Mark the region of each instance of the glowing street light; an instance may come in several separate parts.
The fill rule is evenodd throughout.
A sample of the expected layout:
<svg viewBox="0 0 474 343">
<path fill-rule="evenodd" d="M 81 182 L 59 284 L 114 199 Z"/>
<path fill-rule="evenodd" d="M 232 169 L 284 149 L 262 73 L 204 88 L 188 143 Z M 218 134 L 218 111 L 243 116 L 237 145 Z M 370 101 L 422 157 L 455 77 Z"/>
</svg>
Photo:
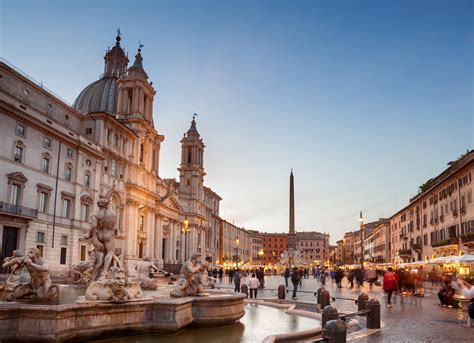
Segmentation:
<svg viewBox="0 0 474 343">
<path fill-rule="evenodd" d="M 360 228 L 361 252 L 361 269 L 363 269 L 364 261 L 363 243 L 363 230 L 364 220 L 362 215 L 362 211 L 360 211 L 359 224 Z"/>
</svg>

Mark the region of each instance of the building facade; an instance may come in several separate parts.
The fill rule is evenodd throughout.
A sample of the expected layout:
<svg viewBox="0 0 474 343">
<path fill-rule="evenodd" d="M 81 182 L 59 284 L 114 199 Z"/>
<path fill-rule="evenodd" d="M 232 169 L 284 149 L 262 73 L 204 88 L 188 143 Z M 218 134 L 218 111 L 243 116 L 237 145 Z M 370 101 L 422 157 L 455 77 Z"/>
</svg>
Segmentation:
<svg viewBox="0 0 474 343">
<path fill-rule="evenodd" d="M 83 238 L 89 227 L 90 216 L 97 209 L 96 204 L 99 196 L 106 196 L 117 213 L 116 251 L 128 271 L 133 271 L 137 262 L 145 256 L 151 257 L 162 266 L 182 263 L 193 252 L 197 251 L 208 257 L 216 257 L 219 241 L 219 195 L 204 185 L 204 144 L 197 130 L 195 118 L 181 141 L 182 148 L 179 181 L 162 178 L 159 173 L 160 149 L 164 136 L 157 131 L 153 118 L 155 90 L 143 66 L 143 57 L 139 48 L 131 67 L 121 44 L 121 37 L 117 35 L 114 47 L 106 51 L 103 75 L 84 89 L 71 106 L 47 89 L 6 63 L 0 63 L 0 107 L 1 133 L 7 143 L 0 148 L 0 174 L 5 186 L 0 188 L 0 234 L 1 258 L 9 256 L 14 249 L 26 250 L 31 247 L 38 247 L 57 275 L 67 275 L 73 265 L 87 258 L 88 244 Z"/>
<path fill-rule="evenodd" d="M 461 253 L 466 253 L 473 248 L 474 234 L 474 211 L 473 196 L 474 188 L 472 180 L 474 173 L 474 151 L 470 150 L 456 160 L 448 163 L 449 167 L 436 177 L 427 181 L 419 189 L 419 193 L 411 199 L 409 204 L 393 215 L 390 219 L 392 252 L 392 259 L 400 259 L 406 262 L 427 260 L 442 256 L 457 255 Z"/>
<path fill-rule="evenodd" d="M 296 232 L 297 248 L 300 252 L 301 256 L 306 263 L 311 266 L 323 265 L 325 261 L 329 258 L 328 245 L 329 247 L 329 235 L 327 234 L 313 231 L 307 232 Z"/>
</svg>

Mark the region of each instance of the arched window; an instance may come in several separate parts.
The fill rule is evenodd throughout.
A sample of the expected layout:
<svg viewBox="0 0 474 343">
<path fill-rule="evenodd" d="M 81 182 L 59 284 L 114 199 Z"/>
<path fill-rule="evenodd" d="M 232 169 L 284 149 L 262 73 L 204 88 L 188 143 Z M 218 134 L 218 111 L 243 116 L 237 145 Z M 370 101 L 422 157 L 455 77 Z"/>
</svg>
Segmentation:
<svg viewBox="0 0 474 343">
<path fill-rule="evenodd" d="M 89 188 L 91 187 L 91 172 L 88 170 L 85 171 L 84 180 L 84 187 Z"/>
<path fill-rule="evenodd" d="M 144 160 L 144 145 L 142 142 L 140 145 L 140 151 L 139 156 L 140 162 L 142 162 L 143 164 Z"/>
<path fill-rule="evenodd" d="M 73 166 L 71 163 L 66 163 L 65 166 L 64 172 L 64 176 L 66 181 L 70 181 L 72 180 Z"/>
<path fill-rule="evenodd" d="M 49 153 L 44 153 L 42 154 L 41 167 L 41 171 L 45 173 L 49 173 L 50 172 L 51 156 Z"/>
</svg>

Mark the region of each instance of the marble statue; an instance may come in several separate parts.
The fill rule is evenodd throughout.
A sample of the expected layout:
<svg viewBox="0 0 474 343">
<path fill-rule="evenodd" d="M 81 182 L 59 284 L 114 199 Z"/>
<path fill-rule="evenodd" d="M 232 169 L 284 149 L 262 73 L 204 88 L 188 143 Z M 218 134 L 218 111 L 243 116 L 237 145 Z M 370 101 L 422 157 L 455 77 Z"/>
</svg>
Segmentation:
<svg viewBox="0 0 474 343">
<path fill-rule="evenodd" d="M 159 270 L 153 263 L 149 257 L 143 257 L 143 260 L 138 263 L 135 268 L 137 272 L 137 278 L 136 278 L 142 289 L 155 290 L 158 288 L 158 279 L 149 277 L 153 271 L 158 272 Z"/>
<path fill-rule="evenodd" d="M 128 282 L 124 271 L 119 267 L 113 266 L 108 271 L 101 280 L 93 282 L 87 289 L 85 295 L 85 300 L 90 301 L 125 302 L 134 299 L 142 298 L 143 294 L 138 283 L 132 282 L 133 283 Z"/>
<path fill-rule="evenodd" d="M 40 257 L 39 249 L 34 247 L 29 249 L 27 255 L 23 257 L 18 267 L 25 267 L 31 278 L 30 282 L 22 284 L 14 290 L 11 296 L 12 299 L 21 299 L 30 296 L 39 300 L 50 300 L 59 298 L 60 292 L 58 285 L 53 285 L 50 278 L 49 267 L 47 262 L 44 258 Z"/>
<path fill-rule="evenodd" d="M 11 272 L 4 284 L 0 288 L 5 292 L 12 292 L 18 287 L 22 284 L 30 282 L 30 275 L 26 269 L 22 262 L 24 258 L 24 254 L 18 250 L 14 250 L 11 257 L 6 257 L 2 266 L 2 268 L 9 268 L 10 272 Z"/>
<path fill-rule="evenodd" d="M 115 227 L 117 220 L 115 211 L 108 208 L 109 202 L 108 198 L 101 196 L 97 202 L 99 209 L 92 215 L 90 232 L 83 237 L 93 246 L 89 253 L 89 260 L 85 263 L 81 263 L 74 267 L 75 275 L 78 283 L 84 282 L 88 287 L 84 296 L 79 298 L 78 302 L 91 301 L 123 302 L 135 299 L 141 298 L 143 294 L 139 283 L 129 281 L 126 276 L 119 257 L 115 255 Z"/>
<path fill-rule="evenodd" d="M 178 298 L 188 296 L 195 296 L 199 294 L 203 293 L 202 274 L 204 267 L 201 261 L 201 254 L 196 253 L 187 261 L 183 263 L 180 273 L 180 277 L 174 289 L 170 292 L 170 296 Z"/>
<path fill-rule="evenodd" d="M 281 255 L 279 264 L 290 268 L 296 266 L 302 266 L 306 264 L 304 259 L 302 258 L 299 250 L 290 249 L 285 251 Z"/>
<path fill-rule="evenodd" d="M 84 238 L 90 241 L 94 247 L 95 261 L 93 272 L 90 278 L 90 282 L 96 281 L 98 277 L 106 275 L 111 265 L 115 250 L 115 245 L 114 241 L 115 233 L 115 227 L 117 219 L 116 212 L 108 208 L 109 203 L 109 199 L 105 197 L 100 197 L 97 203 L 99 209 L 91 216 L 91 227 L 89 232 Z"/>
</svg>

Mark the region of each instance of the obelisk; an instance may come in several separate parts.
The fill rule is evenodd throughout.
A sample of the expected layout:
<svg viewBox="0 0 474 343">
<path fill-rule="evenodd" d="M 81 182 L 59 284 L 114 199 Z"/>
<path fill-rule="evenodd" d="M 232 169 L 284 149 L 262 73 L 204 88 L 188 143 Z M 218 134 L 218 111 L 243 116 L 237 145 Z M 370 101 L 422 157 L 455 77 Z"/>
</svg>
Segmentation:
<svg viewBox="0 0 474 343">
<path fill-rule="evenodd" d="M 289 232 L 288 241 L 287 245 L 289 250 L 293 249 L 294 251 L 296 248 L 296 243 L 295 222 L 295 215 L 294 194 L 294 177 L 293 172 L 291 169 L 290 178 L 290 187 L 289 220 Z"/>
</svg>

